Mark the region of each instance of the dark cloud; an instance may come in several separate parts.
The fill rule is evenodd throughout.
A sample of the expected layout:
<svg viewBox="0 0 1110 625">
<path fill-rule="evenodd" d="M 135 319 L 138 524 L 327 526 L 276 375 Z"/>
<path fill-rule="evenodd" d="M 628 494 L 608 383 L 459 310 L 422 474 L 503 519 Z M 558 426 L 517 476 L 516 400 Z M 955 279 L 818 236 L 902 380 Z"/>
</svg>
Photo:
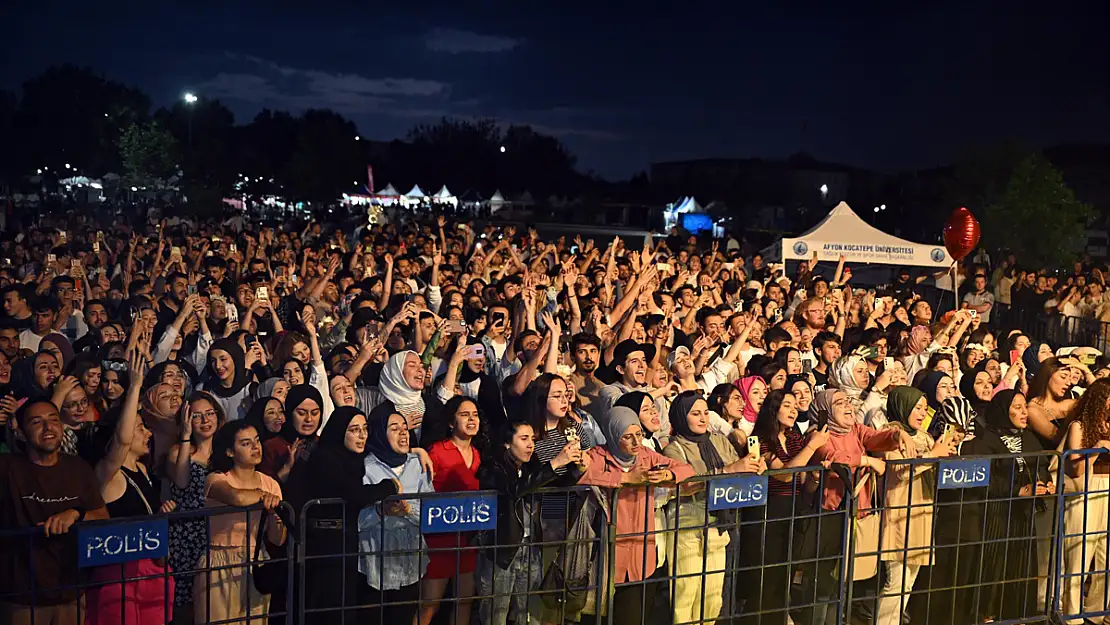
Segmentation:
<svg viewBox="0 0 1110 625">
<path fill-rule="evenodd" d="M 436 28 L 424 35 L 424 42 L 427 48 L 434 51 L 454 54 L 465 53 L 485 53 L 508 52 L 522 44 L 524 40 L 495 35 L 486 35 L 464 30 L 460 30 L 445 28 Z"/>
</svg>

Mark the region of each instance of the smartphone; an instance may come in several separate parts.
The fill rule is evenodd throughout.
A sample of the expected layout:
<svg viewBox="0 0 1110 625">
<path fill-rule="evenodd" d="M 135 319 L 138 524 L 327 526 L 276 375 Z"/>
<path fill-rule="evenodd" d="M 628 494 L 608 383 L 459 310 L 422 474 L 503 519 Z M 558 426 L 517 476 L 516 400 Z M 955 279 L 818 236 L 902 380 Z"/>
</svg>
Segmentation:
<svg viewBox="0 0 1110 625">
<path fill-rule="evenodd" d="M 50 263 L 56 263 L 57 259 L 56 255 L 53 253 L 49 253 L 47 256 L 47 262 Z"/>
<path fill-rule="evenodd" d="M 465 322 L 462 320 L 448 320 L 445 326 L 446 332 L 454 334 L 460 334 L 464 332 L 466 328 Z"/>
<path fill-rule="evenodd" d="M 188 284 L 187 287 L 187 294 L 190 295 L 196 295 L 198 291 L 197 290 L 197 286 L 194 284 Z"/>
<path fill-rule="evenodd" d="M 747 438 L 747 449 L 748 455 L 751 460 L 758 460 L 760 452 L 760 444 L 758 436 L 752 435 Z"/>
<path fill-rule="evenodd" d="M 735 263 L 729 262 L 723 264 L 724 269 L 731 271 L 735 269 Z"/>
<path fill-rule="evenodd" d="M 232 321 L 238 322 L 239 318 L 239 314 L 236 306 L 232 303 L 228 302 L 229 303 L 225 303 L 225 308 L 227 312 L 227 320 Z"/>
<path fill-rule="evenodd" d="M 229 244 L 229 251 L 233 253 L 237 251 L 237 244 L 233 242 Z"/>
<path fill-rule="evenodd" d="M 651 467 L 650 471 L 660 471 L 669 469 L 668 465 L 664 464 L 659 464 L 652 467 Z"/>
<path fill-rule="evenodd" d="M 78 271 L 80 271 L 81 266 L 81 262 L 77 259 L 73 259 L 72 261 L 71 259 L 71 272 Z"/>
<path fill-rule="evenodd" d="M 1015 349 L 1010 351 L 1009 356 L 1010 362 L 1010 366 L 1014 365 L 1021 360 L 1021 352 Z"/>
<path fill-rule="evenodd" d="M 891 370 L 894 366 L 894 357 L 885 357 L 884 360 L 884 370 Z"/>
<path fill-rule="evenodd" d="M 244 337 L 244 342 L 248 350 L 257 342 L 257 339 L 254 335 L 248 334 Z"/>
<path fill-rule="evenodd" d="M 64 243 L 63 244 L 67 242 L 67 233 L 65 230 L 61 230 L 60 232 L 59 230 L 59 239 L 60 243 Z"/>
<path fill-rule="evenodd" d="M 180 258 L 182 254 L 181 252 L 181 248 L 177 246 L 173 246 L 171 249 L 171 255 L 170 253 L 171 258 Z"/>
<path fill-rule="evenodd" d="M 269 294 L 268 287 L 264 286 L 256 287 L 255 296 L 256 300 L 264 301 L 269 300 Z"/>
<path fill-rule="evenodd" d="M 1090 367 L 1094 365 L 1097 357 L 1095 354 L 1086 353 L 1081 355 L 1078 359 L 1080 363 L 1086 366 Z"/>
<path fill-rule="evenodd" d="M 811 361 L 807 360 L 802 360 L 802 367 L 803 373 L 807 375 L 812 373 L 812 365 Z"/>
<path fill-rule="evenodd" d="M 978 311 L 977 311 L 973 309 L 969 309 L 970 315 L 972 319 L 976 319 L 979 315 Z"/>
<path fill-rule="evenodd" d="M 466 224 L 462 223 L 458 223 L 456 227 L 460 230 L 466 230 L 467 228 Z"/>
<path fill-rule="evenodd" d="M 491 321 L 491 325 L 496 325 L 499 323 L 504 324 L 506 318 L 505 313 L 501 312 L 497 312 L 492 315 Z"/>
<path fill-rule="evenodd" d="M 673 272 L 673 266 L 669 263 L 659 263 L 656 265 L 659 272 L 664 273 L 668 273 L 668 274 Z"/>
<path fill-rule="evenodd" d="M 99 241 L 93 241 L 92 244 L 92 249 L 94 253 L 99 253 L 100 251 L 100 246 Z"/>
<path fill-rule="evenodd" d="M 878 357 L 879 350 L 876 346 L 872 346 L 867 348 L 867 349 L 864 353 L 864 357 L 868 359 L 874 359 Z"/>
</svg>

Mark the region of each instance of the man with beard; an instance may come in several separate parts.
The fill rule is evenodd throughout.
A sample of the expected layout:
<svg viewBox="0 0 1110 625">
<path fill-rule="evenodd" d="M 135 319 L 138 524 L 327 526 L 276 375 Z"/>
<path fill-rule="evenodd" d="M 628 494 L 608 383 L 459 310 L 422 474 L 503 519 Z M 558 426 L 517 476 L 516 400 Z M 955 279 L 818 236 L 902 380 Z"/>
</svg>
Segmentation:
<svg viewBox="0 0 1110 625">
<path fill-rule="evenodd" d="M 71 276 L 58 276 L 52 280 L 50 288 L 50 295 L 59 301 L 60 310 L 56 319 L 56 327 L 61 332 L 72 342 L 84 336 L 89 330 L 83 318 L 82 311 L 78 308 L 79 302 L 76 296 L 76 281 Z"/>
<path fill-rule="evenodd" d="M 0 321 L 0 349 L 7 357 L 9 361 L 13 361 L 17 358 L 20 348 L 20 331 L 17 326 L 15 321 L 9 318 L 2 318 Z"/>
<path fill-rule="evenodd" d="M 593 415 L 602 428 L 606 427 L 609 411 L 621 395 L 637 390 L 648 392 L 647 377 L 649 365 L 654 359 L 656 354 L 655 346 L 648 344 L 641 344 L 632 339 L 626 339 L 615 347 L 612 363 L 608 366 L 617 377 L 617 382 L 603 386 L 599 391 L 597 399 L 592 404 Z"/>
<path fill-rule="evenodd" d="M 108 321 L 108 312 L 103 300 L 94 299 L 85 303 L 83 314 L 85 323 L 88 329 L 84 336 L 79 339 L 73 344 L 75 351 L 80 352 L 89 348 L 98 347 L 100 338 L 100 330 Z"/>
<path fill-rule="evenodd" d="M 0 622 L 13 624 L 46 623 L 65 625 L 78 623 L 79 601 L 78 570 L 72 563 L 76 561 L 76 536 L 69 531 L 75 522 L 109 518 L 92 468 L 81 458 L 60 453 L 63 425 L 57 408 L 49 400 L 32 400 L 23 405 L 15 414 L 15 426 L 26 442 L 24 453 L 0 455 L 0 526 L 8 528 L 42 528 L 44 534 L 32 540 L 12 541 L 0 554 Z"/>
<path fill-rule="evenodd" d="M 595 334 L 580 332 L 572 337 L 571 344 L 571 356 L 575 367 L 569 378 L 576 390 L 577 396 L 582 407 L 589 410 L 592 403 L 596 400 L 603 385 L 595 375 L 598 367 L 601 350 L 601 341 Z"/>
</svg>

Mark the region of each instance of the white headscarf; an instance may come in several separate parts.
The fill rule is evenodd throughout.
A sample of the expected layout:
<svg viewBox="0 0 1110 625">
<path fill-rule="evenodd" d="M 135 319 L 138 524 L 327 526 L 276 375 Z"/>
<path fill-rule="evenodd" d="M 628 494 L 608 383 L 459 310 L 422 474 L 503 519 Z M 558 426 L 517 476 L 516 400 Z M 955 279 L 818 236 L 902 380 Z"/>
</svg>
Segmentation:
<svg viewBox="0 0 1110 625">
<path fill-rule="evenodd" d="M 854 378 L 853 372 L 855 368 L 863 360 L 862 356 L 853 354 L 843 356 L 833 363 L 829 370 L 829 385 L 845 393 L 852 404 L 857 410 L 862 404 L 862 394 L 865 389 L 857 384 Z"/>
<path fill-rule="evenodd" d="M 407 355 L 411 354 L 419 358 L 415 351 L 409 350 L 392 355 L 384 366 L 379 381 L 379 390 L 394 406 L 403 417 L 415 414 L 424 415 L 425 408 L 422 391 L 412 389 L 404 378 L 403 371 Z"/>
</svg>

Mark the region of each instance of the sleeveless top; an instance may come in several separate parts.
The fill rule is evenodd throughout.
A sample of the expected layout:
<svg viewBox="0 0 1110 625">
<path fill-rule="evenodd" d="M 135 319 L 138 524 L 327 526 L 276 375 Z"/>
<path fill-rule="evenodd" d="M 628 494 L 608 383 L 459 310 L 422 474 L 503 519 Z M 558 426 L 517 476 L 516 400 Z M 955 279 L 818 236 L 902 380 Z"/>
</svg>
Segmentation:
<svg viewBox="0 0 1110 625">
<path fill-rule="evenodd" d="M 114 501 L 105 504 L 111 518 L 151 515 L 158 511 L 160 506 L 159 490 L 147 475 L 141 471 L 133 471 L 121 466 L 121 471 L 127 484 L 123 495 Z"/>
</svg>

